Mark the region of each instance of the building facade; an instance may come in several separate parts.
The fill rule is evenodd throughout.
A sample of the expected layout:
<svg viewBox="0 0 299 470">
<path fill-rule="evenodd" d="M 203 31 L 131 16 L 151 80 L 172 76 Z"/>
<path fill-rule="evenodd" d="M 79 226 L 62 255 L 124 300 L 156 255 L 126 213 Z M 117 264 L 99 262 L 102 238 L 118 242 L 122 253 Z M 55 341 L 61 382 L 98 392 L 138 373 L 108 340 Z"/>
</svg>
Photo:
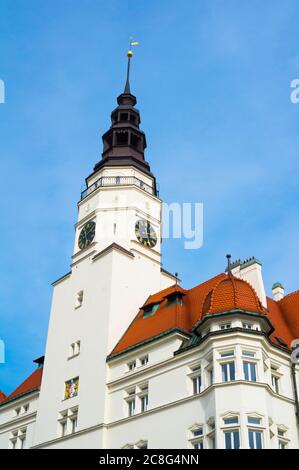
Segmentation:
<svg viewBox="0 0 299 470">
<path fill-rule="evenodd" d="M 158 194 L 156 180 L 144 156 L 146 137 L 140 129 L 140 116 L 127 79 L 124 91 L 117 99 L 117 107 L 111 112 L 111 127 L 103 136 L 103 157 L 88 177 L 78 205 L 78 220 L 75 226 L 75 240 L 70 272 L 53 283 L 54 288 L 45 356 L 36 360 L 37 369 L 8 397 L 0 392 L 0 448 L 118 448 L 212 449 L 217 448 L 298 448 L 298 367 L 291 359 L 291 342 L 299 336 L 299 291 L 285 296 L 283 287 L 278 283 L 273 286 L 273 299 L 266 296 L 263 281 L 261 263 L 254 258 L 229 264 L 226 271 L 189 290 L 180 287 L 177 277 L 163 269 L 161 260 L 162 218 L 162 202 Z"/>
</svg>

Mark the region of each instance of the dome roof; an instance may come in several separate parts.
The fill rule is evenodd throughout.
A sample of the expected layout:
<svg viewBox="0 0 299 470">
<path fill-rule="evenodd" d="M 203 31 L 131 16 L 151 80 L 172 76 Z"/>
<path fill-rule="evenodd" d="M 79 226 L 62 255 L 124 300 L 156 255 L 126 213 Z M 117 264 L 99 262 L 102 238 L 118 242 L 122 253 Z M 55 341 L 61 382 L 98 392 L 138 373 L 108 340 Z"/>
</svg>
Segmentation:
<svg viewBox="0 0 299 470">
<path fill-rule="evenodd" d="M 202 316 L 236 310 L 242 310 L 257 313 L 265 313 L 260 301 L 253 287 L 249 283 L 244 280 L 237 278 L 232 275 L 228 275 L 223 278 L 209 291 L 204 300 L 202 308 Z"/>
</svg>

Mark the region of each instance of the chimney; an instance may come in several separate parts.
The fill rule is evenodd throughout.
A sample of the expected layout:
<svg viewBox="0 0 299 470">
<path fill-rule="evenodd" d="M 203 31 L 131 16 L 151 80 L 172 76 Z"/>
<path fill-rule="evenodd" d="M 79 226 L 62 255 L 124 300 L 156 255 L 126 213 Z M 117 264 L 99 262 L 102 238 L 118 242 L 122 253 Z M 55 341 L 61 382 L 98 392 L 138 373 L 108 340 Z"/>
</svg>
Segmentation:
<svg viewBox="0 0 299 470">
<path fill-rule="evenodd" d="M 284 288 L 281 283 L 277 282 L 273 284 L 272 288 L 272 292 L 274 300 L 277 301 L 281 300 L 284 296 Z"/>
<path fill-rule="evenodd" d="M 262 263 L 254 257 L 241 261 L 240 259 L 236 261 L 231 264 L 231 271 L 234 276 L 243 279 L 249 283 L 255 290 L 260 300 L 263 307 L 267 308 L 267 303 L 265 290 L 262 275 Z"/>
</svg>

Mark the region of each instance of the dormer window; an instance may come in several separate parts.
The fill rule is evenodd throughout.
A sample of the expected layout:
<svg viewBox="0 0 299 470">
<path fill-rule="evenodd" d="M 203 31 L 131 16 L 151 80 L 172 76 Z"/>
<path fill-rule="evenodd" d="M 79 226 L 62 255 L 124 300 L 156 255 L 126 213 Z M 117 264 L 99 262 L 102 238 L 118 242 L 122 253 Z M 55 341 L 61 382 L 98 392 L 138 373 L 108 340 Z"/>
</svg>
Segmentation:
<svg viewBox="0 0 299 470">
<path fill-rule="evenodd" d="M 144 307 L 143 310 L 144 310 L 143 319 L 145 319 L 153 315 L 154 315 L 157 310 L 159 306 L 159 303 L 155 303 L 157 304 L 152 304 Z"/>
</svg>

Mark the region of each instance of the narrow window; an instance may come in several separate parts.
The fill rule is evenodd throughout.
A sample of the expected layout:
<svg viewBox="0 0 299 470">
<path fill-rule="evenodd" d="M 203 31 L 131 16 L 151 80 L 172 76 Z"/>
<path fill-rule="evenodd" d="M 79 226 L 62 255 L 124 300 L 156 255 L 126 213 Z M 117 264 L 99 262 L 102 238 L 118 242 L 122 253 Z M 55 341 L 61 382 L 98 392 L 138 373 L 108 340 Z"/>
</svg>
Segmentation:
<svg viewBox="0 0 299 470">
<path fill-rule="evenodd" d="M 74 433 L 76 432 L 77 426 L 77 416 L 74 416 L 76 417 L 71 418 L 71 432 Z"/>
<path fill-rule="evenodd" d="M 193 444 L 193 448 L 196 449 L 202 449 L 204 448 L 203 441 L 204 440 L 200 440 L 198 441 Z"/>
<path fill-rule="evenodd" d="M 273 374 L 271 376 L 272 386 L 274 390 L 278 395 L 279 393 L 279 377 Z"/>
<path fill-rule="evenodd" d="M 64 420 L 60 422 L 61 432 L 61 437 L 64 437 L 66 434 L 67 426 L 67 422 L 68 421 Z"/>
<path fill-rule="evenodd" d="M 128 416 L 130 417 L 134 415 L 135 413 L 135 399 L 131 400 L 129 400 L 128 403 Z"/>
<path fill-rule="evenodd" d="M 249 429 L 248 433 L 249 441 L 249 445 L 250 449 L 262 449 L 262 431 L 251 430 Z"/>
<path fill-rule="evenodd" d="M 251 381 L 256 382 L 257 378 L 256 377 L 256 364 L 252 362 L 244 361 L 243 360 L 243 365 L 244 377 L 246 381 Z"/>
<path fill-rule="evenodd" d="M 193 394 L 199 394 L 201 390 L 201 375 L 197 375 L 197 376 L 192 378 L 193 388 Z"/>
<path fill-rule="evenodd" d="M 285 441 L 279 440 L 279 449 L 287 449 L 287 443 Z"/>
<path fill-rule="evenodd" d="M 136 367 L 136 362 L 135 360 L 127 364 L 128 371 L 134 371 Z"/>
<path fill-rule="evenodd" d="M 225 448 L 228 449 L 239 449 L 240 445 L 240 441 L 239 432 L 238 430 L 233 430 L 231 431 L 226 431 L 224 432 L 225 438 Z"/>
<path fill-rule="evenodd" d="M 221 365 L 222 371 L 222 380 L 223 382 L 234 381 L 235 379 L 235 362 L 228 362 Z"/>
<path fill-rule="evenodd" d="M 148 356 L 143 356 L 145 357 L 140 358 L 140 365 L 143 366 L 147 365 L 149 360 Z"/>
<path fill-rule="evenodd" d="M 146 412 L 148 408 L 148 394 L 147 394 L 143 396 L 142 396 L 140 400 L 141 400 L 141 412 Z"/>
</svg>

